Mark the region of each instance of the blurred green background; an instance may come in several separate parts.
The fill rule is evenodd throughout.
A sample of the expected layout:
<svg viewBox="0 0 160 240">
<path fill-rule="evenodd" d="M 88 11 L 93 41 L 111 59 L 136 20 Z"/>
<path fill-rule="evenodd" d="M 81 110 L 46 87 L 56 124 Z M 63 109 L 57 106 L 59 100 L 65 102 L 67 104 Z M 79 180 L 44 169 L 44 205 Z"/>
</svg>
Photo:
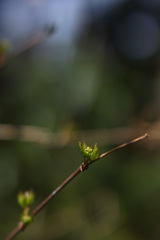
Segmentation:
<svg viewBox="0 0 160 240">
<path fill-rule="evenodd" d="M 83 172 L 50 202 L 34 220 L 33 224 L 17 236 L 17 240 L 37 239 L 42 240 L 77 240 L 81 239 L 104 240 L 160 240 L 160 155 L 159 92 L 160 88 L 159 79 L 159 34 L 157 31 L 155 37 L 158 47 L 149 53 L 138 55 L 145 43 L 144 36 L 139 29 L 135 31 L 137 35 L 132 36 L 132 44 L 127 45 L 129 50 L 124 50 L 122 42 L 124 36 L 122 27 L 117 30 L 121 19 L 123 27 L 125 17 L 137 11 L 148 11 L 148 0 L 145 5 L 129 5 L 124 2 L 121 6 L 116 0 L 112 6 L 104 7 L 104 1 L 100 1 L 100 5 L 93 0 L 90 6 L 79 1 L 79 5 L 75 9 L 72 1 L 67 1 L 66 11 L 64 1 L 59 1 L 56 16 L 61 20 L 55 25 L 56 18 L 39 27 L 40 16 L 45 17 L 43 12 L 39 10 L 39 17 L 35 14 L 34 19 L 34 28 L 28 33 L 27 28 L 12 38 L 12 31 L 7 29 L 6 21 L 12 27 L 12 18 L 5 19 L 3 13 L 9 14 L 9 6 L 12 13 L 13 6 L 9 0 L 7 5 L 1 0 L 1 16 L 2 26 L 0 30 L 1 44 L 7 40 L 12 47 L 5 52 L 0 52 L 0 199 L 1 216 L 0 221 L 0 235 L 3 240 L 17 225 L 20 219 L 21 209 L 17 203 L 17 194 L 21 191 L 33 189 L 36 197 L 33 209 L 42 201 L 78 167 L 83 161 L 78 144 L 79 139 L 84 140 L 88 145 L 98 143 L 101 153 L 147 132 L 150 134 L 150 138 L 141 143 L 136 144 L 114 153 L 89 167 L 88 171 Z M 23 21 L 34 15 L 38 9 L 49 6 L 44 11 L 48 12 L 51 1 L 26 1 L 29 7 L 29 14 Z M 69 24 L 74 22 L 74 18 L 70 18 L 72 11 L 76 17 L 77 10 L 80 21 L 75 21 L 74 34 L 69 32 Z M 18 10 L 14 6 L 14 11 L 20 19 L 20 1 L 14 1 Z M 159 8 L 151 13 L 156 20 L 159 32 L 159 20 L 157 15 Z M 47 36 L 51 25 L 55 26 L 55 31 Z M 154 42 L 147 40 L 151 50 Z M 53 15 L 57 1 L 53 1 Z M 129 43 L 131 35 L 128 31 Z M 48 23 L 48 29 L 44 28 Z M 33 25 L 31 20 L 29 26 Z"/>
</svg>

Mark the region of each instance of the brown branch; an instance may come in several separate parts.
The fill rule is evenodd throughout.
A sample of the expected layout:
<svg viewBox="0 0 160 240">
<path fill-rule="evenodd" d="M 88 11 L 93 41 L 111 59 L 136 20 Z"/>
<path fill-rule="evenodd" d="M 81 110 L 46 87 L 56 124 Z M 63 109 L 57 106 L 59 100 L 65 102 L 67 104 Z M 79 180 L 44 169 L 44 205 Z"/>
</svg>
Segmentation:
<svg viewBox="0 0 160 240">
<path fill-rule="evenodd" d="M 83 171 L 88 169 L 88 167 L 86 164 L 82 163 L 67 179 L 52 192 L 48 197 L 33 210 L 31 216 L 36 216 L 49 202 L 52 198 L 56 195 L 72 180 L 80 173 Z M 147 138 L 148 138 L 149 135 L 146 133 L 144 135 L 134 139 L 131 141 L 118 146 L 100 155 L 100 156 L 90 163 L 90 164 L 95 162 L 95 161 L 99 160 L 104 157 L 110 154 L 127 146 L 132 144 L 143 140 Z M 26 225 L 22 222 L 20 222 L 17 228 L 16 227 L 13 231 L 5 240 L 11 240 L 15 238 L 19 233 L 25 229 L 28 225 Z"/>
<path fill-rule="evenodd" d="M 36 33 L 32 36 L 31 36 L 23 42 L 17 48 L 16 52 L 9 55 L 3 63 L 4 64 L 0 65 L 0 70 L 1 70 L 7 66 L 8 66 L 9 63 L 18 57 L 19 57 L 24 54 L 28 51 L 44 42 L 52 33 L 56 29 L 52 26 L 51 26 L 49 27 L 48 27 L 44 30 L 40 31 Z"/>
<path fill-rule="evenodd" d="M 145 147 L 150 148 L 159 148 L 160 144 L 160 121 L 150 123 L 138 123 L 132 127 L 125 127 L 106 129 L 97 129 L 82 131 L 84 130 L 76 131 L 72 129 L 64 129 L 59 131 L 55 133 L 50 131 L 50 129 L 35 126 L 23 125 L 16 126 L 11 124 L 6 124 L 0 123 L 0 140 L 7 141 L 18 141 L 27 142 L 43 146 L 49 148 L 62 148 L 68 146 L 75 147 L 77 144 L 77 139 L 84 139 L 89 144 L 93 142 L 98 142 L 100 146 L 113 145 L 118 145 L 122 142 L 126 142 L 130 137 L 130 139 L 134 138 L 138 135 L 141 135 L 142 132 L 146 131 L 150 132 L 151 137 L 150 138 L 149 144 L 145 145 Z"/>
<path fill-rule="evenodd" d="M 78 169 L 74 171 L 65 181 L 50 194 L 38 207 L 37 205 L 37 208 L 33 210 L 32 215 L 34 216 L 38 214 L 48 203 L 51 199 L 63 189 L 69 182 L 73 179 L 81 172 L 80 168 L 81 167 L 77 168 Z"/>
<path fill-rule="evenodd" d="M 92 162 L 92 163 L 98 160 L 99 160 L 104 157 L 112 153 L 125 147 L 134 143 L 144 140 L 144 139 L 149 137 L 149 136 L 146 132 L 145 134 L 139 137 L 134 139 L 131 141 L 118 146 L 102 154 L 97 158 L 93 161 Z"/>
</svg>

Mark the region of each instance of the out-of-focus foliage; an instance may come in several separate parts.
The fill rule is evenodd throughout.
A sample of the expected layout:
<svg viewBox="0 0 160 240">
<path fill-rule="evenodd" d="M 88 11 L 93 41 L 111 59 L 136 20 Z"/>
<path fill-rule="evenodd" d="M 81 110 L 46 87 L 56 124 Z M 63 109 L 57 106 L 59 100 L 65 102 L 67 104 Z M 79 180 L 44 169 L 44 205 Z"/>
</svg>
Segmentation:
<svg viewBox="0 0 160 240">
<path fill-rule="evenodd" d="M 126 127 L 134 125 L 138 126 L 139 121 L 147 121 L 151 123 L 155 120 L 159 120 L 159 64 L 153 56 L 143 61 L 127 59 L 119 53 L 114 44 L 111 26 L 107 29 L 108 35 L 103 30 L 104 24 L 96 25 L 102 27 L 95 31 L 96 21 L 90 24 L 94 31 L 93 36 L 84 25 L 78 32 L 83 32 L 83 37 L 74 40 L 69 45 L 58 42 L 52 44 L 50 38 L 43 44 L 34 48 L 9 62 L 0 71 L 0 123 L 14 124 L 19 130 L 24 125 L 35 126 L 45 128 L 52 132 L 58 132 L 65 129 L 87 130 L 107 128 Z M 108 158 L 100 160 L 75 179 L 58 195 L 50 203 L 35 219 L 32 225 L 18 236 L 17 239 L 62 240 L 89 240 L 159 240 L 160 236 L 159 224 L 160 220 L 160 154 L 159 150 L 136 145 L 112 154 Z M 17 192 L 33 189 L 36 195 L 34 207 L 47 197 L 59 184 L 81 164 L 83 160 L 78 147 L 78 136 L 76 147 L 71 145 L 64 147 L 45 146 L 18 140 L 20 136 L 16 139 L 8 141 L 1 139 L 0 144 L 0 205 L 1 209 L 0 226 L 2 238 L 8 235 L 20 219 L 21 209 L 17 203 Z M 113 146 L 105 144 L 99 148 L 100 154 Z M 94 136 L 91 145 L 96 143 L 96 136 Z M 141 126 L 142 134 L 146 131 L 145 127 Z M 88 18 L 82 12 L 81 17 Z M 64 16 L 67 25 L 68 17 Z M 117 18 L 111 19 L 114 24 Z M 102 18 L 101 23 L 107 20 Z M 125 11 L 130 11 L 127 7 Z M 54 41 L 54 32 L 52 37 Z"/>
</svg>

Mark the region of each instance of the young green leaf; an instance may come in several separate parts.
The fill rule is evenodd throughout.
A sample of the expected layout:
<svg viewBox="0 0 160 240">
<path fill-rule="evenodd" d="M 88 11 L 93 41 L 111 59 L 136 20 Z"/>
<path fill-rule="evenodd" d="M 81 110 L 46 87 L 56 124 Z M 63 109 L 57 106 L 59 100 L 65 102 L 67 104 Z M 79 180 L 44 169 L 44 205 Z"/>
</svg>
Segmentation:
<svg viewBox="0 0 160 240">
<path fill-rule="evenodd" d="M 79 140 L 79 146 L 82 154 L 84 158 L 84 163 L 86 164 L 90 164 L 92 160 L 93 162 L 99 155 L 98 147 L 96 143 L 93 148 L 92 146 L 90 147 L 85 144 L 85 142 L 82 142 L 82 144 Z"/>
</svg>

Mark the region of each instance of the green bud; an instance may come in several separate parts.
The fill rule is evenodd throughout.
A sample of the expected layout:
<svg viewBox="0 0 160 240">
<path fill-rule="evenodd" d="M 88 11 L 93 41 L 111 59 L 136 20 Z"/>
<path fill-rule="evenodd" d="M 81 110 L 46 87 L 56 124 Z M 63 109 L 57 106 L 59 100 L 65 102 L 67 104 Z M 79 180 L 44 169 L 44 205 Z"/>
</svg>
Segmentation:
<svg viewBox="0 0 160 240">
<path fill-rule="evenodd" d="M 23 208 L 26 206 L 24 194 L 21 192 L 18 194 L 18 201 L 19 205 Z"/>
<path fill-rule="evenodd" d="M 21 220 L 25 225 L 28 224 L 32 223 L 33 221 L 33 217 L 31 216 L 22 214 L 21 219 Z"/>
<path fill-rule="evenodd" d="M 21 191 L 18 195 L 18 201 L 19 205 L 23 208 L 30 206 L 34 201 L 35 195 L 33 191 L 27 191 L 23 193 Z"/>
<path fill-rule="evenodd" d="M 25 192 L 26 203 L 28 207 L 29 206 L 33 204 L 35 197 L 35 195 L 33 191 L 29 191 Z"/>
<path fill-rule="evenodd" d="M 82 154 L 84 158 L 84 162 L 85 164 L 89 164 L 92 162 L 90 161 L 94 161 L 99 155 L 99 153 L 98 148 L 96 143 L 93 148 L 91 145 L 91 147 L 87 146 L 83 141 L 83 143 L 79 142 L 79 146 Z"/>
</svg>

